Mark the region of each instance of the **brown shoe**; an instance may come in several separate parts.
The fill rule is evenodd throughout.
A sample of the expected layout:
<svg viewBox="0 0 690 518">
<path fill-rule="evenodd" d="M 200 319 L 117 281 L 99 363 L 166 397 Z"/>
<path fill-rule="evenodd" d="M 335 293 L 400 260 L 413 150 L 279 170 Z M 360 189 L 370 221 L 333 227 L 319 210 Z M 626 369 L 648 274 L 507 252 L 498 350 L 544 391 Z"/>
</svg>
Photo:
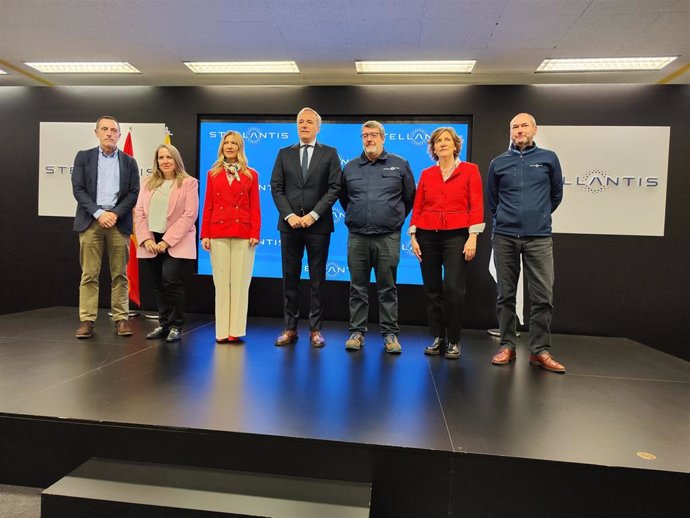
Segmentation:
<svg viewBox="0 0 690 518">
<path fill-rule="evenodd" d="M 548 352 L 544 351 L 536 355 L 530 355 L 529 360 L 531 365 L 539 366 L 546 370 L 557 373 L 565 373 L 565 367 L 561 364 L 554 360 Z"/>
<path fill-rule="evenodd" d="M 492 364 L 497 365 L 503 365 L 507 364 L 512 361 L 516 359 L 516 351 L 508 347 L 502 347 L 497 354 L 492 357 Z"/>
<path fill-rule="evenodd" d="M 94 322 L 90 321 L 82 321 L 76 333 L 76 338 L 80 339 L 84 339 L 92 337 L 94 333 Z"/>
<path fill-rule="evenodd" d="M 115 329 L 118 336 L 129 336 L 133 335 L 133 331 L 129 324 L 127 319 L 118 320 L 115 324 Z"/>
<path fill-rule="evenodd" d="M 311 331 L 310 334 L 310 342 L 313 347 L 315 347 L 320 348 L 325 346 L 325 340 L 323 336 L 320 331 L 316 330 L 318 331 Z"/>
<path fill-rule="evenodd" d="M 285 329 L 280 336 L 276 339 L 275 344 L 277 346 L 283 346 L 288 345 L 296 341 L 298 337 L 297 331 L 292 329 Z"/>
</svg>

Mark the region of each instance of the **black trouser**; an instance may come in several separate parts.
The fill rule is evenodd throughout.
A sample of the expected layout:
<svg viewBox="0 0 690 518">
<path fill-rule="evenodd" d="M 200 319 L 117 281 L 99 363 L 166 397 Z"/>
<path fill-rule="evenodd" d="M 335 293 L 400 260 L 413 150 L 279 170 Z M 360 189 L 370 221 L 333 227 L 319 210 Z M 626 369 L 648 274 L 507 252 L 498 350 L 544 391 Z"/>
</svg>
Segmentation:
<svg viewBox="0 0 690 518">
<path fill-rule="evenodd" d="M 463 249 L 468 236 L 468 229 L 459 229 L 440 231 L 433 231 L 417 229 L 416 236 L 422 253 L 421 270 L 430 332 L 433 337 L 447 338 L 449 343 L 458 343 L 460 339 L 462 330 L 467 262 L 464 257 Z"/>
<path fill-rule="evenodd" d="M 184 301 L 183 272 L 186 259 L 174 258 L 166 252 L 158 255 L 154 258 L 142 260 L 146 266 L 153 280 L 160 325 L 166 329 L 173 327 L 181 329 L 184 323 Z M 154 239 L 156 243 L 161 242 L 162 234 L 154 233 Z"/>
<path fill-rule="evenodd" d="M 302 258 L 306 248 L 311 289 L 309 320 L 310 331 L 321 330 L 324 311 L 325 295 L 326 265 L 331 234 L 311 233 L 303 228 L 292 232 L 281 232 L 281 250 L 283 277 L 284 311 L 285 325 L 287 329 L 296 329 L 299 318 L 299 286 L 302 264 Z"/>
</svg>

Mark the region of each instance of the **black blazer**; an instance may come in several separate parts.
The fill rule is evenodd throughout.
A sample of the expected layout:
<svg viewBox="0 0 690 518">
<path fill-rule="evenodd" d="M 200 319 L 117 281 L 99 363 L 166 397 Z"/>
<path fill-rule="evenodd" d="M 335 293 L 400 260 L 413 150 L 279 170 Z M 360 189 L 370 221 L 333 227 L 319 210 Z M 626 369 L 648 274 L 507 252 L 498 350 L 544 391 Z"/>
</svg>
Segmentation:
<svg viewBox="0 0 690 518">
<path fill-rule="evenodd" d="M 74 196 L 77 201 L 77 206 L 73 229 L 78 232 L 84 232 L 94 220 L 93 215 L 99 208 L 96 202 L 97 197 L 98 159 L 99 147 L 80 151 L 76 155 L 71 178 Z M 116 213 L 118 217 L 116 225 L 121 232 L 128 235 L 132 233 L 132 211 L 136 203 L 140 186 L 139 168 L 135 159 L 129 156 L 121 150 L 118 151 L 120 174 L 120 186 L 115 207 L 111 210 Z"/>
<path fill-rule="evenodd" d="M 338 198 L 341 189 L 342 175 L 340 160 L 336 149 L 316 142 L 306 178 L 303 179 L 300 162 L 300 143 L 280 149 L 271 176 L 271 193 L 279 213 L 278 230 L 282 232 L 294 232 L 285 219 L 292 212 L 300 217 L 314 211 L 319 215 L 319 219 L 309 228 L 300 230 L 315 233 L 329 233 L 334 231 L 332 206 Z"/>
</svg>

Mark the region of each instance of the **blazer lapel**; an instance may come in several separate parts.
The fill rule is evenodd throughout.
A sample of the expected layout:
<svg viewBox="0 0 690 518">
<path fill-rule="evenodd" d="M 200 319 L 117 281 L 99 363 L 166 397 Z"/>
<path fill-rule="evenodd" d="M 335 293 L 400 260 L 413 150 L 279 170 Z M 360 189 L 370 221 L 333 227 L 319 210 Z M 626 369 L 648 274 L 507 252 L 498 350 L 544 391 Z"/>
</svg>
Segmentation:
<svg viewBox="0 0 690 518">
<path fill-rule="evenodd" d="M 320 144 L 316 141 L 314 148 L 307 173 L 307 175 L 304 181 L 306 183 L 311 176 L 321 158 L 322 150 Z"/>
<path fill-rule="evenodd" d="M 292 146 L 290 156 L 290 161 L 292 164 L 291 170 L 295 172 L 303 185 L 305 179 L 302 177 L 300 152 L 301 142 Z"/>
<path fill-rule="evenodd" d="M 98 178 L 98 160 L 100 149 L 100 147 L 95 147 L 88 153 L 88 157 L 86 169 L 86 173 L 90 178 L 90 185 L 93 186 L 93 192 L 89 192 L 95 202 L 97 200 Z"/>
<path fill-rule="evenodd" d="M 118 149 L 119 175 L 119 191 L 117 197 L 118 202 L 119 202 L 123 193 L 127 192 L 126 185 L 127 177 L 127 167 L 125 161 L 125 154 L 122 150 Z"/>
</svg>

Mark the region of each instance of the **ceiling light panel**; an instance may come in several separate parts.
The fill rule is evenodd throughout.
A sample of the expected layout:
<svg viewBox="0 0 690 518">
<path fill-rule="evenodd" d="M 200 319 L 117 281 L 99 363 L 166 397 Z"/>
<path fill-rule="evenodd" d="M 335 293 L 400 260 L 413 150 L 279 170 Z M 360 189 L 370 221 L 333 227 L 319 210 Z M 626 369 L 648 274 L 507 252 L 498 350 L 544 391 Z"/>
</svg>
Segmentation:
<svg viewBox="0 0 690 518">
<path fill-rule="evenodd" d="M 87 74 L 138 74 L 140 71 L 127 62 L 25 62 L 26 65 L 43 73 L 50 74 Z"/>
<path fill-rule="evenodd" d="M 260 62 L 184 62 L 185 65 L 196 74 L 277 74 L 281 73 L 292 74 L 300 74 L 299 69 L 294 61 L 264 61 Z"/>
<path fill-rule="evenodd" d="M 583 58 L 561 59 L 545 59 L 538 68 L 536 72 L 604 72 L 627 71 L 649 71 L 660 70 L 676 59 L 678 57 L 631 57 L 627 58 Z"/>
<path fill-rule="evenodd" d="M 477 60 L 446 60 L 444 61 L 355 61 L 356 69 L 358 74 L 403 74 L 407 73 L 414 74 L 418 73 L 439 74 L 467 74 L 471 73 Z"/>
</svg>

